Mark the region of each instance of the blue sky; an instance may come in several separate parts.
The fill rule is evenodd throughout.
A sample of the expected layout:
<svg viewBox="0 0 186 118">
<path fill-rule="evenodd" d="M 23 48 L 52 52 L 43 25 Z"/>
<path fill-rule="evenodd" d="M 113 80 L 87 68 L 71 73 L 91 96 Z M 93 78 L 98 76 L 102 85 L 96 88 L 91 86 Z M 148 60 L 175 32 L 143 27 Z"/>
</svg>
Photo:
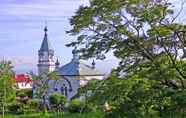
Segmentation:
<svg viewBox="0 0 186 118">
<path fill-rule="evenodd" d="M 72 57 L 71 50 L 73 49 L 65 47 L 65 44 L 69 43 L 70 41 L 75 39 L 75 37 L 71 37 L 64 32 L 70 30 L 69 18 L 73 15 L 80 5 L 86 5 L 88 4 L 87 0 L 1 0 L 0 3 L 0 59 L 7 59 L 12 61 L 15 69 L 19 73 L 28 72 L 32 70 L 35 71 L 37 70 L 37 58 L 38 60 L 37 53 L 40 47 L 44 34 L 43 29 L 45 25 L 45 21 L 47 21 L 49 32 L 49 39 L 52 44 L 56 54 L 60 59 L 62 65 L 69 62 Z M 105 73 L 109 71 L 111 67 L 115 66 L 117 63 L 114 58 L 109 58 L 103 62 L 98 61 L 99 66 L 97 66 L 98 69 Z M 107 67 L 103 66 L 106 64 L 110 66 Z"/>
<path fill-rule="evenodd" d="M 16 71 L 20 73 L 27 72 L 32 71 L 30 70 L 36 71 L 37 67 L 37 53 L 42 41 L 43 37 L 43 29 L 45 25 L 45 21 L 47 21 L 49 32 L 49 38 L 52 44 L 56 54 L 60 59 L 62 65 L 66 64 L 71 60 L 72 56 L 71 51 L 73 49 L 65 47 L 65 43 L 66 44 L 75 39 L 75 37 L 71 37 L 64 32 L 70 30 L 69 18 L 74 15 L 74 13 L 80 5 L 87 5 L 89 0 L 0 0 L 0 55 L 0 59 L 7 59 L 12 61 Z M 106 73 L 113 67 L 117 65 L 116 59 L 110 54 L 109 54 L 107 59 L 103 62 L 97 60 L 97 68 L 103 72 Z M 176 10 L 180 9 L 180 4 L 182 0 L 171 0 L 175 5 L 174 9 Z M 185 22 L 185 17 L 186 9 L 184 5 L 184 8 L 180 18 L 179 17 L 180 22 Z"/>
</svg>

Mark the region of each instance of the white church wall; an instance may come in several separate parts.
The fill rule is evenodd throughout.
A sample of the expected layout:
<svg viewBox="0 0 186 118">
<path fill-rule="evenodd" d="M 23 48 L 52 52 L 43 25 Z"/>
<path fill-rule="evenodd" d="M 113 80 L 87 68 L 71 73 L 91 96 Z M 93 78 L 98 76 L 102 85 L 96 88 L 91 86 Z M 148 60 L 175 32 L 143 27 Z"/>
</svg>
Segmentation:
<svg viewBox="0 0 186 118">
<path fill-rule="evenodd" d="M 104 79 L 104 76 L 61 76 L 61 79 L 56 81 L 57 80 L 50 80 L 48 86 L 49 87 L 47 93 L 47 95 L 45 96 L 49 97 L 52 93 L 57 92 L 66 96 L 68 100 L 72 100 L 70 99 L 77 94 L 79 88 L 87 84 L 89 82 L 87 81 L 93 80 L 95 79 L 100 80 Z M 65 93 L 65 88 L 65 86 L 67 90 L 66 91 L 68 93 Z M 63 90 L 62 92 L 62 88 L 63 86 Z M 34 92 L 35 94 L 35 89 Z"/>
<path fill-rule="evenodd" d="M 104 78 L 104 76 L 82 76 L 80 80 L 80 86 L 84 86 L 89 82 L 87 81 L 94 80 L 103 80 Z"/>
<path fill-rule="evenodd" d="M 67 99 L 70 100 L 73 96 L 77 94 L 77 91 L 80 86 L 79 82 L 80 84 L 79 80 L 73 79 L 76 77 L 65 77 L 63 80 L 64 77 L 60 77 L 63 79 L 57 80 L 58 81 L 54 80 L 50 80 L 49 83 L 49 87 L 47 93 L 48 98 L 52 93 L 57 92 L 66 96 L 67 96 Z M 65 93 L 65 86 L 67 90 Z M 62 92 L 62 88 L 64 89 Z M 66 79 L 68 80 L 64 80 Z"/>
<path fill-rule="evenodd" d="M 77 80 L 75 76 L 65 76 L 65 78 L 69 80 L 71 84 L 72 88 L 72 90 L 73 91 L 69 92 L 68 97 L 69 100 L 74 96 L 77 94 L 78 90 L 80 87 L 80 81 L 78 79 Z"/>
</svg>

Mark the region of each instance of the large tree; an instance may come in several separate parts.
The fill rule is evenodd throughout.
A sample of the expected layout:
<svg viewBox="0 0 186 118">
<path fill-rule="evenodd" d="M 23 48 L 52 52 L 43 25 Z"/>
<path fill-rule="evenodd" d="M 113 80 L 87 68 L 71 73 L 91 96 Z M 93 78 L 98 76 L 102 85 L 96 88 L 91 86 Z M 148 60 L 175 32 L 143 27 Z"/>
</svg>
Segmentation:
<svg viewBox="0 0 186 118">
<path fill-rule="evenodd" d="M 0 111 L 4 116 L 4 114 L 7 109 L 6 110 L 8 103 L 9 103 L 13 102 L 15 99 L 16 95 L 15 88 L 14 73 L 12 69 L 12 67 L 11 62 L 7 61 L 1 61 L 0 64 Z"/>
<path fill-rule="evenodd" d="M 79 46 L 79 51 L 80 57 L 84 59 L 91 58 L 104 59 L 107 52 L 112 51 L 114 54 L 120 61 L 118 68 L 114 70 L 111 77 L 104 81 L 93 84 L 93 87 L 86 87 L 81 91 L 86 92 L 86 89 L 93 91 L 88 101 L 94 101 L 98 106 L 107 103 L 109 104 L 111 111 L 107 117 L 166 117 L 181 117 L 185 115 L 184 104 L 186 103 L 183 99 L 185 98 L 185 91 L 186 71 L 184 58 L 186 57 L 186 50 L 185 45 L 186 41 L 185 37 L 186 33 L 186 28 L 184 24 L 177 22 L 176 19 L 181 11 L 176 15 L 172 9 L 172 4 L 167 0 L 90 0 L 90 4 L 87 6 L 81 6 L 76 13 L 76 15 L 71 18 L 70 22 L 72 26 L 72 30 L 68 31 L 71 35 L 78 35 L 78 39 L 66 46 Z"/>
<path fill-rule="evenodd" d="M 165 65 L 170 67 L 173 70 L 175 70 L 177 80 L 183 88 L 185 87 L 184 82 L 186 79 L 185 68 L 178 65 L 184 61 L 178 61 L 181 56 L 184 58 L 186 54 L 185 47 L 185 24 L 177 23 L 176 20 L 177 14 L 174 14 L 171 3 L 167 0 L 90 0 L 90 6 L 81 6 L 76 13 L 76 15 L 71 18 L 70 22 L 72 26 L 72 30 L 68 31 L 71 35 L 76 35 L 78 36 L 77 40 L 67 45 L 68 46 L 80 46 L 79 52 L 81 57 L 86 59 L 88 58 L 95 57 L 99 59 L 104 59 L 106 52 L 113 51 L 115 56 L 120 60 L 120 64 L 117 71 L 120 76 L 121 74 L 128 75 L 138 72 L 139 69 L 144 69 L 143 64 L 147 63 L 145 69 L 154 69 L 159 75 L 164 74 L 171 74 L 171 72 L 167 72 L 167 68 L 162 67 L 162 56 L 166 57 L 166 61 Z M 164 76 L 157 78 L 163 83 L 170 86 L 169 81 Z M 182 56 L 179 51 L 183 53 Z"/>
</svg>

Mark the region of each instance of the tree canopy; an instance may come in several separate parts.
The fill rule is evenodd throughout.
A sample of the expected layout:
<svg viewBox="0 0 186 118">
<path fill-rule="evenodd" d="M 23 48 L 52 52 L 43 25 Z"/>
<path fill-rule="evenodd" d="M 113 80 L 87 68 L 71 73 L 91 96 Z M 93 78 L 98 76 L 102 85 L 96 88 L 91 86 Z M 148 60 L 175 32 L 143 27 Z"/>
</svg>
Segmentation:
<svg viewBox="0 0 186 118">
<path fill-rule="evenodd" d="M 0 64 L 0 111 L 4 116 L 4 114 L 7 109 L 8 104 L 14 101 L 16 96 L 15 88 L 13 87 L 15 87 L 15 83 L 13 77 L 14 79 L 14 71 L 13 73 L 11 62 L 7 61 L 1 61 Z"/>
<path fill-rule="evenodd" d="M 112 111 L 108 113 L 108 117 L 156 117 L 183 117 L 185 112 L 184 107 L 180 104 L 185 104 L 184 100 L 180 100 L 185 98 L 186 67 L 185 63 L 186 53 L 185 43 L 186 29 L 186 25 L 175 21 L 179 14 L 175 14 L 172 8 L 174 6 L 167 0 L 90 0 L 90 4 L 87 6 L 81 6 L 70 20 L 72 28 L 68 33 L 72 35 L 76 35 L 78 36 L 77 40 L 66 45 L 69 46 L 79 46 L 79 53 L 81 58 L 86 59 L 91 58 L 104 59 L 106 52 L 113 51 L 115 57 L 119 59 L 120 61 L 118 68 L 113 70 L 111 77 L 101 82 L 94 83 L 94 82 L 79 90 L 81 94 L 91 90 L 93 94 L 87 98 L 90 104 L 93 103 L 99 106 L 103 107 L 106 102 L 110 107 Z"/>
<path fill-rule="evenodd" d="M 91 0 L 89 6 L 81 6 L 77 12 L 75 16 L 72 17 L 70 22 L 72 26 L 72 30 L 67 33 L 74 35 L 78 35 L 77 40 L 67 45 L 68 46 L 79 46 L 79 53 L 82 58 L 89 58 L 94 57 L 98 59 L 104 59 L 106 53 L 112 50 L 116 58 L 120 59 L 120 64 L 118 68 L 118 75 L 124 74 L 127 75 L 133 74 L 142 69 L 154 70 L 158 71 L 158 75 L 166 74 L 165 71 L 169 74 L 174 74 L 170 72 L 171 70 L 174 71 L 175 75 L 184 89 L 183 83 L 186 79 L 185 72 L 184 63 L 181 59 L 185 58 L 185 25 L 175 22 L 176 16 L 171 8 L 171 3 L 166 0 L 103 0 Z M 167 81 L 163 75 L 162 81 L 163 80 Z M 170 70 L 167 72 L 168 66 Z"/>
</svg>

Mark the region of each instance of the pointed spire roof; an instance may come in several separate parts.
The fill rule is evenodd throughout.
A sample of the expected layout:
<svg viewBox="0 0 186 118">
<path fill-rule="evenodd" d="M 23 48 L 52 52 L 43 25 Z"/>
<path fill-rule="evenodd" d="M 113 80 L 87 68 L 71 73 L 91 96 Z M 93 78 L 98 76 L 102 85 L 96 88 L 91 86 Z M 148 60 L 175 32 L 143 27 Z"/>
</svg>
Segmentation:
<svg viewBox="0 0 186 118">
<path fill-rule="evenodd" d="M 47 33 L 48 29 L 47 26 L 45 26 L 44 31 L 45 32 L 43 41 L 41 46 L 40 51 L 46 51 L 53 50 L 53 49 L 50 42 L 48 38 L 48 34 Z"/>
<path fill-rule="evenodd" d="M 55 65 L 58 66 L 60 65 L 59 59 L 57 58 Z"/>
<path fill-rule="evenodd" d="M 96 66 L 95 60 L 93 60 L 92 65 L 92 69 L 95 69 L 95 64 Z"/>
</svg>

